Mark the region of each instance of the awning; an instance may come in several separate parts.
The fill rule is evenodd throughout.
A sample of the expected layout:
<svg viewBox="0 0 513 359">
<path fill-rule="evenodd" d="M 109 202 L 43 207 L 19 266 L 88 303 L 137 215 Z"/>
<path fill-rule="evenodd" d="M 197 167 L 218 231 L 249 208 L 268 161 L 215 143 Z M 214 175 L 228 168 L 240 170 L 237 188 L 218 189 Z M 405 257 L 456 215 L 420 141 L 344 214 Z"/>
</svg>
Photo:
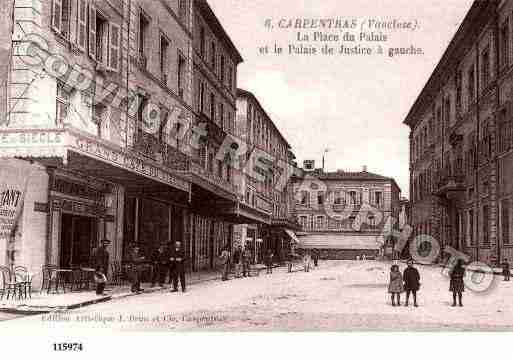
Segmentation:
<svg viewBox="0 0 513 359">
<path fill-rule="evenodd" d="M 326 249 L 338 249 L 359 250 L 364 249 L 373 250 L 377 250 L 381 248 L 381 244 L 379 236 L 371 235 L 339 234 L 309 234 L 301 237 L 299 247 L 307 249 L 311 248 Z"/>
<path fill-rule="evenodd" d="M 284 229 L 284 230 L 291 239 L 297 244 L 301 243 L 300 242 L 296 235 L 293 231 L 286 229 Z"/>
</svg>

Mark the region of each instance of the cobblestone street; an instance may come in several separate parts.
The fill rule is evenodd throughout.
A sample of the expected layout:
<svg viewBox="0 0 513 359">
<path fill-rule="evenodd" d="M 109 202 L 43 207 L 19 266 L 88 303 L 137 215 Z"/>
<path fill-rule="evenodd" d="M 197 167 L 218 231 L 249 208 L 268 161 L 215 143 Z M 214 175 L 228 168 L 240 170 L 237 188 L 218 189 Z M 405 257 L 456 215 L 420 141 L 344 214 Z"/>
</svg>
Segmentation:
<svg viewBox="0 0 513 359">
<path fill-rule="evenodd" d="M 448 279 L 442 276 L 440 268 L 419 266 L 422 286 L 419 295 L 419 307 L 392 307 L 386 290 L 390 264 L 381 262 L 340 261 L 336 262 L 321 262 L 320 267 L 308 273 L 302 272 L 286 273 L 282 267 L 272 275 L 262 274 L 256 278 L 230 280 L 226 282 L 207 282 L 191 286 L 186 294 L 164 292 L 148 294 L 91 306 L 80 310 L 36 316 L 7 322 L 8 326 L 26 325 L 30 323 L 31 328 L 82 329 L 148 330 L 231 330 L 235 331 L 306 330 L 511 330 L 513 326 L 513 304 L 508 298 L 513 288 L 513 282 L 502 282 L 502 277 L 497 277 L 496 286 L 486 293 L 479 294 L 465 291 L 464 308 L 450 306 L 452 299 Z"/>
</svg>

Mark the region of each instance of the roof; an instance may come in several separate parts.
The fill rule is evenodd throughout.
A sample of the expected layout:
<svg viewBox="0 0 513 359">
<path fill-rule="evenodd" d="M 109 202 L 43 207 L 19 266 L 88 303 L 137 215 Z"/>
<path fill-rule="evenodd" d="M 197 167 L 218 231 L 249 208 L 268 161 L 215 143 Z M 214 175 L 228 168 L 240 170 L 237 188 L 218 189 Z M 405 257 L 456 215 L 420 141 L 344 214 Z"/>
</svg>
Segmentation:
<svg viewBox="0 0 513 359">
<path fill-rule="evenodd" d="M 339 233 L 335 234 L 309 234 L 299 237 L 300 242 L 299 246 L 300 248 L 339 249 L 359 250 L 364 249 L 376 250 L 380 249 L 382 245 L 381 236 L 370 235 L 346 234 Z"/>
<path fill-rule="evenodd" d="M 243 62 L 243 58 L 237 48 L 234 44 L 215 14 L 210 6 L 206 0 L 193 0 L 198 9 L 200 10 L 201 14 L 211 27 L 215 34 L 217 34 L 228 46 L 232 53 L 235 57 L 238 64 Z"/>
<path fill-rule="evenodd" d="M 279 135 L 286 144 L 288 149 L 291 149 L 291 146 L 286 139 L 282 134 L 266 111 L 265 110 L 257 98 L 252 92 L 242 89 L 238 88 L 237 91 L 237 97 L 248 97 L 252 99 L 260 108 Z"/>
<path fill-rule="evenodd" d="M 440 86 L 440 82 L 447 80 L 447 76 L 453 76 L 455 68 L 462 57 L 468 49 L 467 41 L 475 41 L 479 35 L 482 28 L 492 19 L 499 1 L 500 0 L 475 0 L 441 58 L 432 74 L 408 113 L 403 123 L 414 128 L 418 120 L 419 113 L 424 110 L 426 104 L 426 100 L 430 100 L 434 94 L 438 93 Z"/>
</svg>

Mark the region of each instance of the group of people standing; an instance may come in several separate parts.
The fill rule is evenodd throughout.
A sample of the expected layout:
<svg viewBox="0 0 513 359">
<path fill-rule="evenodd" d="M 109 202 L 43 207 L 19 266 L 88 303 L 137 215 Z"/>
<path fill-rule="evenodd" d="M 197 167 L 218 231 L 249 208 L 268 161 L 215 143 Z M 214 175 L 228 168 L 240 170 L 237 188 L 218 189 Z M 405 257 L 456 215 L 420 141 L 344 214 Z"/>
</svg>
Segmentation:
<svg viewBox="0 0 513 359">
<path fill-rule="evenodd" d="M 407 266 L 402 275 L 399 270 L 399 266 L 395 264 L 391 266 L 390 279 L 388 287 L 388 291 L 391 295 L 392 306 L 401 306 L 401 293 L 406 291 L 406 299 L 405 306 L 408 306 L 410 292 L 413 296 L 414 306 L 417 307 L 417 292 L 420 288 L 420 275 L 418 271 L 413 265 L 413 260 L 407 261 Z M 452 306 L 458 306 L 463 307 L 463 294 L 465 290 L 465 286 L 464 282 L 465 274 L 464 261 L 460 258 L 450 272 L 450 278 L 449 291 L 452 292 L 453 299 Z M 509 264 L 506 259 L 502 265 L 502 272 L 505 281 L 509 281 L 511 276 Z"/>
<path fill-rule="evenodd" d="M 180 281 L 182 292 L 186 292 L 185 269 L 187 258 L 184 250 L 181 241 L 175 241 L 174 246 L 170 243 L 166 244 L 162 244 L 154 251 L 149 259 L 142 255 L 138 246 L 133 246 L 129 255 L 129 260 L 131 264 L 130 276 L 132 292 L 142 292 L 141 283 L 141 276 L 147 263 L 151 263 L 152 267 L 152 288 L 158 283 L 160 287 L 164 287 L 166 278 L 169 273 L 169 284 L 173 285 L 171 292 L 178 292 L 178 284 Z"/>
</svg>

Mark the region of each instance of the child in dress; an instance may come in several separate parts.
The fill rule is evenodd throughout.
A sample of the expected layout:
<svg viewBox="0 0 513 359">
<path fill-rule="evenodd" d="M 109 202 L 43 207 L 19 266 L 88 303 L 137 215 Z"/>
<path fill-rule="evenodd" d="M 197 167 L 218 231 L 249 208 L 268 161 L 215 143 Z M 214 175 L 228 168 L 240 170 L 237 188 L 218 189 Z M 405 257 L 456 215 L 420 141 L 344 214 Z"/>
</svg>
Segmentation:
<svg viewBox="0 0 513 359">
<path fill-rule="evenodd" d="M 391 265 L 390 277 L 390 281 L 388 287 L 388 291 L 391 295 L 392 306 L 396 306 L 395 298 L 397 298 L 397 306 L 400 306 L 400 293 L 403 292 L 403 278 L 398 266 L 398 265 Z"/>
</svg>

